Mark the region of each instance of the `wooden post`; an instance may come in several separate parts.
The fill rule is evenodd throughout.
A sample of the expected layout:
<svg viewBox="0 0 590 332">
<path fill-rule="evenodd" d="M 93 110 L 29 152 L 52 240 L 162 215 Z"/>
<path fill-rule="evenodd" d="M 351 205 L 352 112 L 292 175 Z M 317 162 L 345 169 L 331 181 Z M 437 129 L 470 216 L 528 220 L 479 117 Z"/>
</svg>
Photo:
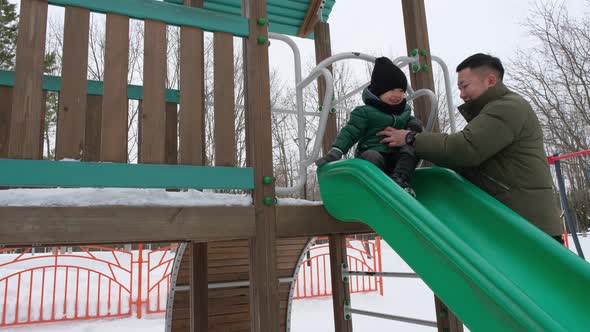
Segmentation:
<svg viewBox="0 0 590 332">
<path fill-rule="evenodd" d="M 346 235 L 338 234 L 336 235 L 330 235 L 329 240 L 330 261 L 333 306 L 335 329 L 336 332 L 352 332 L 352 319 L 346 320 L 344 311 L 345 307 L 345 301 L 350 299 L 350 293 L 349 284 L 343 281 L 342 270 L 342 264 L 347 263 L 346 242 Z"/>
<path fill-rule="evenodd" d="M 433 77 L 427 23 L 424 0 L 402 0 L 405 32 L 406 32 L 406 41 L 408 53 L 412 50 L 417 49 L 426 51 L 426 56 L 421 56 L 420 71 L 414 74 L 410 67 L 410 77 L 413 88 L 416 90 L 424 88 L 434 91 L 434 82 Z M 414 101 L 414 112 L 426 127 L 431 110 L 431 101 L 425 96 Z M 438 118 L 437 118 L 432 132 L 439 132 Z M 427 71 L 422 70 L 423 65 L 429 66 Z"/>
<path fill-rule="evenodd" d="M 127 162 L 128 129 L 128 112 L 127 83 L 129 47 L 129 17 L 115 14 L 107 14 L 106 19 L 106 37 L 105 58 L 104 89 L 101 119 L 101 161 L 114 162 Z"/>
<path fill-rule="evenodd" d="M 434 84 L 432 70 L 426 14 L 424 0 L 402 0 L 404 23 L 406 34 L 406 41 L 408 52 L 414 49 L 426 50 L 426 56 L 421 56 L 421 65 L 428 65 L 428 71 L 420 71 L 410 75 L 412 84 L 415 90 L 425 88 L 434 91 Z M 435 305 L 437 312 L 438 331 L 463 332 L 463 325 L 455 315 L 435 295 Z M 414 111 L 417 117 L 426 125 L 431 111 L 431 104 L 430 100 L 423 98 L 414 101 Z M 438 119 L 433 128 L 433 132 L 439 132 Z"/>
<path fill-rule="evenodd" d="M 335 331 L 352 331 L 352 320 L 345 320 L 344 309 L 345 300 L 350 298 L 348 285 L 343 282 L 342 277 L 341 264 L 346 262 L 346 244 L 345 237 L 341 235 L 331 235 L 329 238 L 332 286 L 334 284 L 332 292 Z M 314 33 L 315 37 L 315 44 L 316 64 L 331 56 L 331 49 L 330 28 L 328 23 L 318 22 L 315 27 Z M 329 116 L 322 144 L 324 153 L 330 149 L 336 137 L 337 133 L 336 114 L 332 113 Z M 318 88 L 319 104 L 323 102 L 326 87 L 324 80 L 320 78 L 318 81 Z M 332 71 L 331 65 L 328 70 Z M 322 112 L 327 111 L 331 110 L 322 110 Z"/>
<path fill-rule="evenodd" d="M 315 26 L 314 34 L 315 36 L 315 46 L 316 64 L 331 56 L 331 49 L 330 28 L 328 23 L 320 22 Z M 322 144 L 324 153 L 326 153 L 331 147 L 338 133 L 335 113 L 331 113 L 329 116 L 324 135 Z M 322 78 L 318 78 L 318 87 L 319 104 L 320 106 L 323 102 L 325 91 L 325 82 Z M 332 71 L 332 66 L 328 66 L 328 70 Z M 329 110 L 321 110 L 324 111 L 331 111 Z"/>
<path fill-rule="evenodd" d="M 191 27 L 181 26 L 180 62 L 180 106 L 179 141 L 180 157 L 179 164 L 186 165 L 206 165 L 204 85 L 204 37 L 203 30 Z M 207 242 L 190 244 L 191 254 L 190 264 L 191 268 L 190 289 L 190 325 L 191 331 L 207 331 L 209 310 L 208 305 L 208 251 Z M 183 0 L 186 6 L 203 8 L 204 0 Z"/>
<path fill-rule="evenodd" d="M 236 152 L 234 98 L 234 81 L 233 36 L 229 34 L 220 32 L 214 33 L 214 115 L 215 158 L 215 166 L 235 166 L 236 162 Z"/>
<path fill-rule="evenodd" d="M 278 283 L 276 271 L 276 208 L 274 204 L 275 193 L 273 184 L 264 184 L 264 176 L 273 177 L 270 93 L 268 47 L 268 28 L 267 5 L 266 0 L 243 0 L 243 15 L 249 18 L 250 36 L 243 41 L 245 73 L 245 96 L 247 159 L 249 166 L 254 168 L 255 188 L 253 192 L 253 199 L 255 211 L 255 238 L 250 239 L 250 310 L 252 331 L 261 332 L 274 332 L 279 330 L 279 308 Z M 259 18 L 265 18 L 266 22 L 260 26 L 257 22 Z"/>
<path fill-rule="evenodd" d="M 190 299 L 190 317 L 190 331 L 193 332 L 208 331 L 208 249 L 207 242 L 201 243 L 192 243 L 190 247 L 191 252 L 190 267 L 191 275 L 190 284 L 191 286 Z"/>
<path fill-rule="evenodd" d="M 21 2 L 19 28 L 16 56 L 15 75 L 15 83 L 13 94 L 8 154 L 9 158 L 30 159 L 41 159 L 42 155 L 39 148 L 42 136 L 43 111 L 45 107 L 45 98 L 42 89 L 42 76 L 45 68 L 44 59 L 48 5 L 46 0 L 30 0 Z"/>
<path fill-rule="evenodd" d="M 58 115 L 55 153 L 57 161 L 66 158 L 82 160 L 84 151 L 85 125 L 85 116 L 87 104 L 86 83 L 87 77 L 89 31 L 89 22 L 90 14 L 89 10 L 75 7 L 66 7 L 65 12 L 63 61 L 62 78 L 62 89 L 60 94 Z"/>
</svg>

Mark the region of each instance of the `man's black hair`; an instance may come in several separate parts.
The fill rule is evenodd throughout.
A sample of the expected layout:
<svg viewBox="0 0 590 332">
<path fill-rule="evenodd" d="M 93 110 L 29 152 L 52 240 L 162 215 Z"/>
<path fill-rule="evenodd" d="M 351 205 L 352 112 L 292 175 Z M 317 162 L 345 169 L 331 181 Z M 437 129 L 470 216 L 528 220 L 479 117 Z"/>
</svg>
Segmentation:
<svg viewBox="0 0 590 332">
<path fill-rule="evenodd" d="M 457 66 L 456 71 L 459 72 L 466 68 L 473 69 L 484 67 L 491 69 L 498 72 L 500 82 L 503 78 L 504 74 L 504 68 L 499 58 L 486 54 L 481 53 L 477 53 L 467 58 L 463 61 Z"/>
</svg>

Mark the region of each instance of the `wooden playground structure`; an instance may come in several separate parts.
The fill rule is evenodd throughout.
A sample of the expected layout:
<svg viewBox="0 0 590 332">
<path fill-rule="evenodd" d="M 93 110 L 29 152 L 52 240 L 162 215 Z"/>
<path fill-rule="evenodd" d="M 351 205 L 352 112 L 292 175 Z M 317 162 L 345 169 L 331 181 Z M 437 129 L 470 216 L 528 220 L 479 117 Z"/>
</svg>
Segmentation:
<svg viewBox="0 0 590 332">
<path fill-rule="evenodd" d="M 178 175 L 175 183 L 151 184 L 156 188 L 183 188 L 246 189 L 252 192 L 252 206 L 154 207 L 103 206 L 83 207 L 0 207 L 0 244 L 4 247 L 54 245 L 93 245 L 119 243 L 182 242 L 187 244 L 177 269 L 172 304 L 169 308 L 169 331 L 286 331 L 292 279 L 311 236 L 329 236 L 335 329 L 340 332 L 352 331 L 351 321 L 344 318 L 344 304 L 349 295 L 340 267 L 346 256 L 345 235 L 373 232 L 362 223 L 339 223 L 320 206 L 276 206 L 273 173 L 268 48 L 269 31 L 308 38 L 313 31 L 318 63 L 331 55 L 329 25 L 326 21 L 335 0 L 257 0 L 164 0 L 21 0 L 21 7 L 15 72 L 0 72 L 0 158 L 21 163 L 0 167 L 18 167 L 22 179 L 33 178 L 38 182 L 0 183 L 10 187 L 64 186 L 69 174 L 77 179 L 96 176 L 101 171 L 84 167 L 98 162 L 113 163 L 113 169 L 104 170 L 106 175 L 118 172 L 128 175 L 128 187 L 163 176 L 170 178 L 184 166 L 189 173 L 210 171 L 207 181 L 198 175 L 193 183 L 183 183 L 190 175 Z M 246 104 L 247 169 L 236 169 L 233 37 L 243 38 Z M 214 65 L 215 167 L 205 167 L 204 116 L 204 31 L 214 32 Z M 48 5 L 65 6 L 65 26 L 62 76 L 43 78 Z M 106 13 L 106 43 L 104 82 L 87 82 L 88 37 L 90 12 Z M 425 50 L 421 65 L 431 66 L 424 0 L 402 0 L 408 50 Z M 56 161 L 66 158 L 84 161 L 64 172 L 57 161 L 41 162 L 46 91 L 59 91 L 59 108 L 56 137 Z M 145 20 L 145 45 L 143 87 L 131 87 L 127 83 L 130 18 Z M 180 26 L 180 88 L 177 96 L 166 90 L 166 25 Z M 128 99 L 141 100 L 138 166 L 127 164 Z M 462 331 L 462 323 L 436 299 L 437 317 L 439 331 Z M 434 89 L 432 71 L 413 71 L 411 75 L 412 87 Z M 326 150 L 337 133 L 335 117 L 331 114 L 323 141 Z M 429 118 L 429 100 L 415 100 L 415 114 L 424 121 Z M 71 186 L 109 186 L 107 175 L 93 185 L 72 181 Z M 229 175 L 230 179 L 244 179 L 244 185 L 219 184 Z M 322 97 L 326 88 L 320 79 L 318 94 Z M 51 174 L 62 174 L 62 179 L 48 180 Z M 160 165 L 156 169 L 147 168 L 148 164 Z M 227 286 L 210 288 L 213 283 Z"/>
</svg>

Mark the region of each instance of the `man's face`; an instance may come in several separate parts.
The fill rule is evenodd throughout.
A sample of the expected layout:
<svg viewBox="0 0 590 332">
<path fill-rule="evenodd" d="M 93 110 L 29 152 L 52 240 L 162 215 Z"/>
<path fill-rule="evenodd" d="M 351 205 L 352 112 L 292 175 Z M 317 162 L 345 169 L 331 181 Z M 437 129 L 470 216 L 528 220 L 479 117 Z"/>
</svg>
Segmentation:
<svg viewBox="0 0 590 332">
<path fill-rule="evenodd" d="M 491 87 L 495 86 L 497 81 L 496 77 L 493 72 L 482 69 L 477 69 L 465 68 L 458 73 L 458 86 L 460 93 L 460 98 L 467 103 L 473 101 L 479 97 Z"/>
</svg>

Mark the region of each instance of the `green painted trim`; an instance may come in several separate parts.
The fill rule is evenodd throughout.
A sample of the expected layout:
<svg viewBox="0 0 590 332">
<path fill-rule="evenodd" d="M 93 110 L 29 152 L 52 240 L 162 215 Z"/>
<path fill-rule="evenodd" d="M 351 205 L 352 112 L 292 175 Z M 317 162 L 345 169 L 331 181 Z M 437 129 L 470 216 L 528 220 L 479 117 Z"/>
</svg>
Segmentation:
<svg viewBox="0 0 590 332">
<path fill-rule="evenodd" d="M 0 185 L 22 187 L 81 187 L 104 188 L 173 188 L 182 189 L 186 188 L 195 189 L 254 189 L 254 173 L 252 168 L 221 167 L 147 164 L 99 163 L 91 162 L 32 160 L 0 159 Z"/>
<path fill-rule="evenodd" d="M 43 75 L 43 89 L 48 91 L 59 92 L 61 91 L 61 77 L 57 76 Z M 87 83 L 87 93 L 90 95 L 103 95 L 103 87 L 104 83 L 102 81 L 88 80 Z M 15 82 L 15 73 L 11 71 L 0 70 L 0 86 L 14 86 Z M 134 100 L 143 100 L 143 87 L 136 85 L 128 85 L 128 98 Z M 180 103 L 180 90 L 166 89 L 166 102 Z"/>
<path fill-rule="evenodd" d="M 147 19 L 165 22 L 165 23 L 178 26 L 188 26 L 198 28 L 209 31 L 217 31 L 230 33 L 236 36 L 243 37 L 248 37 L 249 33 L 248 21 L 246 17 L 225 14 L 205 9 L 178 5 L 179 4 L 152 0 L 100 0 L 96 1 L 82 0 L 48 0 L 49 4 L 63 6 L 72 6 L 86 8 L 94 12 L 105 13 L 113 13 L 123 15 L 142 20 Z"/>
</svg>

